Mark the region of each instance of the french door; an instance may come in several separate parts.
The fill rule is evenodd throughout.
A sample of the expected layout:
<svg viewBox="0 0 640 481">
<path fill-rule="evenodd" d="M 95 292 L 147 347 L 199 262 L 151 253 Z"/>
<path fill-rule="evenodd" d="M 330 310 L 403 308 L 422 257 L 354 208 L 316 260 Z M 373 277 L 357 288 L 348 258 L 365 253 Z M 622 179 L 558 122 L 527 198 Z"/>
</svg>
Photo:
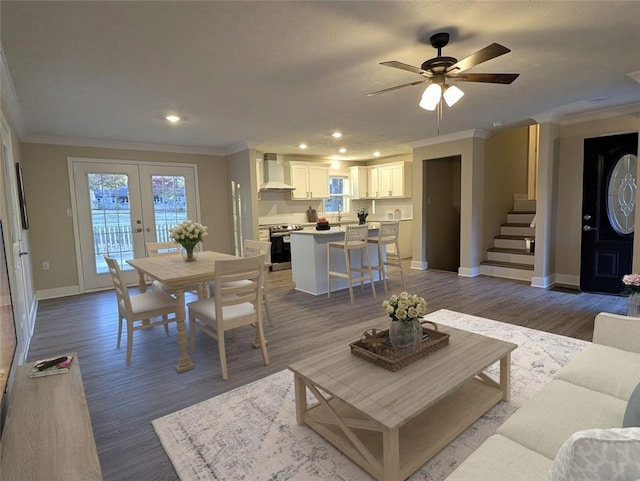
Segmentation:
<svg viewBox="0 0 640 481">
<path fill-rule="evenodd" d="M 70 172 L 73 192 L 74 220 L 78 252 L 78 269 L 82 291 L 101 289 L 112 285 L 104 257 L 105 253 L 118 260 L 128 282 L 135 283 L 138 278 L 136 272 L 125 262 L 130 259 L 145 256 L 145 242 L 168 241 L 170 228 L 186 219 L 199 220 L 199 211 L 197 203 L 196 169 L 194 165 L 175 165 L 121 162 L 95 161 L 88 159 L 70 159 Z"/>
</svg>

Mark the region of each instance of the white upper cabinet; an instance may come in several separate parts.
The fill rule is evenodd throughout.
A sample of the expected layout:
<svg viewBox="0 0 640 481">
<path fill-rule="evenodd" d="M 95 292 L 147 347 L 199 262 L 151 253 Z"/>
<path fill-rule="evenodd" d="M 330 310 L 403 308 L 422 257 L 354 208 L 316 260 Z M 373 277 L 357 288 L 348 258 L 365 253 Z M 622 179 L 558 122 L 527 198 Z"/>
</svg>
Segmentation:
<svg viewBox="0 0 640 481">
<path fill-rule="evenodd" d="M 395 162 L 395 163 L 375 165 L 368 168 L 368 198 L 396 198 L 411 197 L 412 193 L 411 174 L 412 165 L 408 162 Z"/>
<path fill-rule="evenodd" d="M 354 166 L 349 168 L 349 172 L 351 185 L 351 199 L 365 199 L 369 197 L 369 181 L 368 168 L 365 166 Z"/>
<path fill-rule="evenodd" d="M 292 200 L 324 199 L 329 197 L 329 166 L 324 164 L 302 163 L 298 163 L 290 162 L 290 171 L 291 185 L 296 188 L 291 193 Z"/>
</svg>

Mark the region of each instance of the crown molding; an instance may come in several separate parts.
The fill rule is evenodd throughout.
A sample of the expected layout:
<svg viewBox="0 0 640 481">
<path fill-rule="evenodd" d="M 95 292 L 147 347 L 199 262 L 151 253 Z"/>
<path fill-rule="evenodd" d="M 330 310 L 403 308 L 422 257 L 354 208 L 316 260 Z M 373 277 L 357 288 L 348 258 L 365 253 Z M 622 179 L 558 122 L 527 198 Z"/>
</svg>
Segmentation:
<svg viewBox="0 0 640 481">
<path fill-rule="evenodd" d="M 0 93 L 1 105 L 5 106 L 7 110 L 6 115 L 9 119 L 15 134 L 21 139 L 25 137 L 26 133 L 26 124 L 17 97 L 13 83 L 3 51 L 0 42 Z"/>
<path fill-rule="evenodd" d="M 432 138 L 421 140 L 407 144 L 414 149 L 417 148 L 455 141 L 464 140 L 472 138 L 487 139 L 491 136 L 491 132 L 483 129 L 470 129 L 464 131 L 454 132 L 454 133 Z"/>
<path fill-rule="evenodd" d="M 560 124 L 565 117 L 563 114 L 556 112 L 544 112 L 530 116 L 535 122 L 539 124 L 550 123 Z"/>
<path fill-rule="evenodd" d="M 256 151 L 256 146 L 248 141 L 241 141 L 232 144 L 224 148 L 225 155 L 231 155 L 243 151 L 252 149 Z"/>
<path fill-rule="evenodd" d="M 587 112 L 580 113 L 568 116 L 563 119 L 562 125 L 568 125 L 591 121 L 605 119 L 618 116 L 633 115 L 640 115 L 640 102 L 630 103 Z"/>
<path fill-rule="evenodd" d="M 51 136 L 39 135 L 27 135 L 22 141 L 26 143 L 59 145 L 127 150 L 162 152 L 185 154 L 191 154 L 225 156 L 227 155 L 223 149 L 191 147 L 129 142 L 114 141 Z"/>
</svg>

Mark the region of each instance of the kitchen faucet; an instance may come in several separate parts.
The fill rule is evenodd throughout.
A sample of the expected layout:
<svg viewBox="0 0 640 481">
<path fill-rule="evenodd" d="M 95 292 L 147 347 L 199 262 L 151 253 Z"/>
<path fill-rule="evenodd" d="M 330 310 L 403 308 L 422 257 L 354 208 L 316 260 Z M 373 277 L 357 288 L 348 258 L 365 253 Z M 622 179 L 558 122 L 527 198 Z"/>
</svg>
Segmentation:
<svg viewBox="0 0 640 481">
<path fill-rule="evenodd" d="M 342 218 L 342 212 L 339 208 L 338 210 L 338 222 L 340 222 Z"/>
</svg>

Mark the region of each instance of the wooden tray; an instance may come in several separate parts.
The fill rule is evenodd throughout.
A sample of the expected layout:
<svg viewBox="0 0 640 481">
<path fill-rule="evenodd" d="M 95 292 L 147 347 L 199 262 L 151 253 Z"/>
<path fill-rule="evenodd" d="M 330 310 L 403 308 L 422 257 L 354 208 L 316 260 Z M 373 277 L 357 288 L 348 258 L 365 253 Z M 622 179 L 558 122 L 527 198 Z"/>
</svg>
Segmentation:
<svg viewBox="0 0 640 481">
<path fill-rule="evenodd" d="M 449 340 L 450 334 L 439 332 L 436 324 L 430 321 L 422 321 L 423 339 L 417 349 L 410 352 L 396 351 L 391 345 L 389 338 L 388 329 L 384 330 L 378 330 L 374 329 L 363 334 L 360 340 L 350 343 L 351 353 L 356 356 L 371 362 L 390 371 L 394 372 L 432 353 L 449 344 Z M 370 343 L 371 336 L 380 337 L 381 344 L 373 346 Z M 433 329 L 424 326 L 425 323 L 431 324 Z"/>
</svg>

